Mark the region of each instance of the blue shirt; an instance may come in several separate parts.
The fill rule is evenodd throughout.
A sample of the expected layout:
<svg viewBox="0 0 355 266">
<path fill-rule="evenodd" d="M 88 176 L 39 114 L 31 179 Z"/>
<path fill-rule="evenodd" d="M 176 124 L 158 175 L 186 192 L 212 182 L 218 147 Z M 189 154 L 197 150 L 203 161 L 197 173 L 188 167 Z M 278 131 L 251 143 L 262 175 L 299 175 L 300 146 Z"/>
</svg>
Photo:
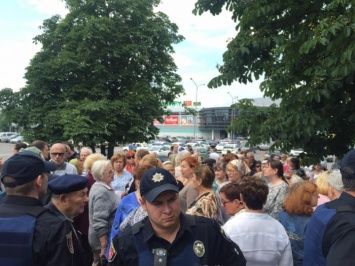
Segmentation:
<svg viewBox="0 0 355 266">
<path fill-rule="evenodd" d="M 119 177 L 115 174 L 114 176 L 114 180 L 111 182 L 111 186 L 114 190 L 115 192 L 118 191 L 125 191 L 126 189 L 126 184 L 130 182 L 132 178 L 133 178 L 131 173 L 124 169 L 123 170 L 122 175 L 123 176 Z"/>
</svg>

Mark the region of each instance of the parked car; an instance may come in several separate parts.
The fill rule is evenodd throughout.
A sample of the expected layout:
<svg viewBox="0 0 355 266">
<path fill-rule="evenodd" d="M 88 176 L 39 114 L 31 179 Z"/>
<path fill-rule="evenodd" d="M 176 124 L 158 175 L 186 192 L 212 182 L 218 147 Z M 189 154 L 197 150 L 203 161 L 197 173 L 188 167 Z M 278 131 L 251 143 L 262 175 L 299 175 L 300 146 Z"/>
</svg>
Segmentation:
<svg viewBox="0 0 355 266">
<path fill-rule="evenodd" d="M 203 147 L 199 146 L 195 146 L 193 147 L 192 147 L 194 151 L 194 153 L 199 153 L 199 155 L 201 159 L 202 162 L 209 158 L 209 153 L 207 149 Z"/>
<path fill-rule="evenodd" d="M 170 145 L 170 143 L 165 141 L 156 141 L 151 144 L 154 146 L 159 146 Z"/>
<path fill-rule="evenodd" d="M 152 146 L 148 147 L 148 150 L 150 153 L 155 152 L 158 154 L 158 158 L 160 156 L 164 156 L 168 157 L 168 153 L 170 152 L 170 145 L 166 145 L 162 146 Z"/>
<path fill-rule="evenodd" d="M 300 154 L 304 152 L 304 150 L 300 148 L 295 148 L 291 149 L 291 150 L 289 154 L 291 157 L 296 157 L 300 155 Z"/>
<path fill-rule="evenodd" d="M 224 147 L 224 146 L 228 144 L 227 142 L 219 142 L 215 148 L 217 149 L 217 152 L 221 153 Z"/>
<path fill-rule="evenodd" d="M 269 149 L 272 144 L 268 143 L 262 143 L 258 145 L 258 148 L 263 151 L 269 150 Z"/>
<path fill-rule="evenodd" d="M 202 146 L 208 150 L 210 149 L 210 146 L 208 142 L 204 140 L 197 140 L 199 141 L 195 141 L 198 143 Z"/>
<path fill-rule="evenodd" d="M 190 145 L 192 147 L 203 147 L 200 143 L 194 142 L 188 142 L 190 143 L 186 143 L 186 146 Z"/>
<path fill-rule="evenodd" d="M 18 135 L 14 137 L 9 140 L 9 142 L 14 144 L 23 142 L 24 141 L 24 137 L 19 135 Z"/>
<path fill-rule="evenodd" d="M 0 141 L 3 142 L 9 142 L 10 138 L 14 137 L 15 136 L 20 135 L 16 132 L 1 132 L 0 135 Z"/>
<path fill-rule="evenodd" d="M 223 148 L 222 153 L 221 151 L 222 155 L 228 154 L 227 153 L 229 152 L 237 154 L 238 152 L 238 144 L 226 144 Z"/>
<path fill-rule="evenodd" d="M 239 148 L 246 153 L 249 152 L 254 152 L 254 154 L 257 148 L 252 146 L 249 146 L 248 141 L 244 140 L 245 141 L 240 141 L 240 145 Z"/>
<path fill-rule="evenodd" d="M 137 150 L 142 149 L 146 149 L 148 148 L 148 144 L 146 143 L 135 143 L 136 149 Z M 130 149 L 128 148 L 130 147 L 127 146 L 123 147 L 123 152 L 127 153 L 126 152 Z"/>
</svg>

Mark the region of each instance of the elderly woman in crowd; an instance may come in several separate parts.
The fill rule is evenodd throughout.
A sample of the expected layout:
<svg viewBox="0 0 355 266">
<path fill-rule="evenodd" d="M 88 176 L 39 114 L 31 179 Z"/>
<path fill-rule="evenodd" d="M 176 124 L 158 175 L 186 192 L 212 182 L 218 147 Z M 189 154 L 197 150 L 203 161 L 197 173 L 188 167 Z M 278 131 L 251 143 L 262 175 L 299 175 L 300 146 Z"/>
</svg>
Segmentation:
<svg viewBox="0 0 355 266">
<path fill-rule="evenodd" d="M 175 169 L 174 165 L 172 161 L 165 161 L 162 166 L 162 168 L 163 168 L 168 171 L 175 177 Z M 184 185 L 180 180 L 177 180 L 178 188 L 179 186 L 179 191 L 181 191 L 183 189 Z"/>
<path fill-rule="evenodd" d="M 192 179 L 192 187 L 196 190 L 198 194 L 194 202 L 191 204 L 186 212 L 186 214 L 201 216 L 213 219 L 223 225 L 224 223 L 220 209 L 222 204 L 220 199 L 218 195 L 213 191 L 212 186 L 214 178 L 214 172 L 212 168 L 206 165 L 196 166 Z"/>
<path fill-rule="evenodd" d="M 279 161 L 269 160 L 263 170 L 264 176 L 270 181 L 268 185 L 269 191 L 266 203 L 263 210 L 274 218 L 276 219 L 278 212 L 282 209 L 282 205 L 286 196 L 288 192 L 289 187 L 283 176 L 283 164 Z"/>
<path fill-rule="evenodd" d="M 188 180 L 182 176 L 181 169 L 181 164 L 182 160 L 192 155 L 186 150 L 183 150 L 179 152 L 178 153 L 175 157 L 175 177 L 176 179 L 181 181 L 184 185 L 185 186 L 188 182 Z"/>
<path fill-rule="evenodd" d="M 126 156 L 121 153 L 117 153 L 119 154 L 114 154 L 111 158 L 111 162 L 113 166 L 115 172 L 114 173 L 114 178 L 111 184 L 112 187 L 117 195 L 121 198 L 125 196 L 127 194 L 126 189 L 127 188 L 129 183 L 132 179 L 133 177 L 130 172 L 124 169 L 126 165 Z"/>
<path fill-rule="evenodd" d="M 233 219 L 231 223 L 227 223 L 223 227 L 226 232 L 234 242 L 238 244 L 244 255 L 247 261 L 247 265 L 274 265 L 287 266 L 292 265 L 292 254 L 290 242 L 283 226 L 277 221 L 267 214 L 263 212 L 263 205 L 266 201 L 268 193 L 268 187 L 265 182 L 257 178 L 249 177 L 245 177 L 239 184 L 241 199 L 245 206 L 245 212 L 238 215 L 237 219 Z"/>
<path fill-rule="evenodd" d="M 328 193 L 328 197 L 330 200 L 334 200 L 340 197 L 340 196 L 344 189 L 343 187 L 342 176 L 340 172 L 340 170 L 331 170 L 330 172 L 329 170 L 329 175 L 327 179 L 328 185 L 329 183 Z"/>
<path fill-rule="evenodd" d="M 278 213 L 278 218 L 279 222 L 283 225 L 289 237 L 292 249 L 293 259 L 293 266 L 303 266 L 303 259 L 304 241 L 306 229 L 310 218 L 313 212 L 313 207 L 317 206 L 318 196 L 317 190 L 317 186 L 311 182 L 307 181 L 305 182 L 297 183 L 291 188 L 289 193 L 286 198 L 283 205 L 283 210 Z"/>
<path fill-rule="evenodd" d="M 330 199 L 328 196 L 329 184 L 327 181 L 330 174 L 330 171 L 324 171 L 319 177 L 313 181 L 317 186 L 317 191 L 319 194 L 319 198 L 318 203 L 314 208 L 314 209 L 318 206 L 330 201 Z"/>
<path fill-rule="evenodd" d="M 110 161 L 106 160 L 97 160 L 92 166 L 91 173 L 96 181 L 92 186 L 89 195 L 89 240 L 92 250 L 94 259 L 93 266 L 100 265 L 100 258 L 104 258 L 111 230 L 116 210 L 120 202 L 120 198 L 118 198 L 110 184 L 113 180 L 114 170 Z"/>
<path fill-rule="evenodd" d="M 82 213 L 74 219 L 74 222 L 77 228 L 81 233 L 82 246 L 85 252 L 86 256 L 86 261 L 91 265 L 93 261 L 93 258 L 91 248 L 89 244 L 88 238 L 89 224 L 89 213 L 88 204 L 86 204 L 83 213 Z M 105 160 L 106 159 L 104 155 L 97 153 L 95 153 L 90 155 L 85 159 L 84 164 L 84 168 L 87 169 L 87 174 L 86 176 L 89 180 L 87 186 L 88 190 L 88 194 L 89 194 L 92 186 L 96 181 L 95 180 L 91 173 L 92 165 L 93 165 L 95 161 L 101 160 Z"/>
<path fill-rule="evenodd" d="M 194 172 L 194 170 L 199 164 L 198 160 L 194 157 L 190 156 L 183 159 L 182 158 L 181 165 L 181 171 L 182 175 L 187 181 L 184 187 L 179 193 L 181 209 L 182 212 L 185 213 L 187 209 L 195 200 L 198 195 L 197 191 L 193 188 L 192 179 Z"/>
<path fill-rule="evenodd" d="M 130 150 L 125 154 L 127 161 L 126 159 L 126 163 L 125 170 L 126 170 L 133 175 L 134 173 L 135 167 L 136 169 L 135 158 L 135 152 L 134 150 Z"/>
<path fill-rule="evenodd" d="M 227 221 L 226 225 L 228 223 L 232 223 L 237 216 L 245 211 L 244 206 L 245 205 L 241 202 L 239 185 L 235 183 L 230 183 L 223 186 L 220 190 L 220 195 L 224 209 L 225 209 L 227 214 L 232 217 Z"/>
<path fill-rule="evenodd" d="M 90 148 L 84 147 L 80 149 L 80 156 L 79 158 L 75 158 L 70 160 L 69 163 L 75 166 L 79 175 L 83 175 L 86 176 L 88 170 L 86 168 L 85 170 L 84 164 L 87 157 L 92 154 L 92 150 Z M 68 146 L 70 151 L 71 153 L 71 150 L 69 146 Z"/>
<path fill-rule="evenodd" d="M 240 159 L 236 159 L 229 162 L 226 167 L 226 171 L 228 176 L 229 181 L 230 181 L 233 183 L 239 183 L 242 179 L 245 176 L 249 175 L 251 171 L 245 161 Z"/>
</svg>

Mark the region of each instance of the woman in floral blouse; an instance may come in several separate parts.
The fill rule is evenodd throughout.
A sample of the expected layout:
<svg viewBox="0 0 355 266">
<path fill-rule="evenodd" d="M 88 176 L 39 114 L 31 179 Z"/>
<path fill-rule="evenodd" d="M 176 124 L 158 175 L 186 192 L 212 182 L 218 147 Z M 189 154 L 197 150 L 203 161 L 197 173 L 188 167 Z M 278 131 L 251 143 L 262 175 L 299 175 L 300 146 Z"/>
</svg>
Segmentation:
<svg viewBox="0 0 355 266">
<path fill-rule="evenodd" d="M 213 169 L 206 165 L 202 165 L 194 168 L 194 173 L 192 179 L 193 188 L 197 191 L 198 195 L 194 202 L 191 204 L 186 213 L 192 215 L 202 216 L 213 219 L 222 224 L 224 223 L 222 216 L 221 209 L 222 203 L 220 198 L 218 194 L 213 191 L 212 186 L 214 179 L 214 173 Z"/>
</svg>

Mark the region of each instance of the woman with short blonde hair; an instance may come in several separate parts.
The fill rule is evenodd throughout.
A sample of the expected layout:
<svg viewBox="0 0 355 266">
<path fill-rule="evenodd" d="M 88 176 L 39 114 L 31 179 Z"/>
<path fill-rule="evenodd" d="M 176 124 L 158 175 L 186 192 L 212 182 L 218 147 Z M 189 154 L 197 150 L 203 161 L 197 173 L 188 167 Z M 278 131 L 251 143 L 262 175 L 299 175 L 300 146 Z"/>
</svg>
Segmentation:
<svg viewBox="0 0 355 266">
<path fill-rule="evenodd" d="M 94 260 L 93 265 L 100 265 L 100 258 L 105 255 L 112 226 L 116 210 L 120 202 L 120 198 L 115 193 L 111 185 L 115 171 L 112 166 L 111 162 L 108 160 L 98 160 L 92 165 L 91 172 L 96 182 L 92 186 L 89 195 L 89 242 L 93 252 Z"/>
<path fill-rule="evenodd" d="M 229 162 L 226 167 L 226 171 L 228 176 L 228 180 L 232 182 L 233 183 L 239 183 L 244 176 L 248 176 L 251 172 L 250 168 L 249 167 L 244 160 L 238 159 L 237 159 Z"/>
<path fill-rule="evenodd" d="M 329 197 L 328 196 L 329 184 L 327 181 L 328 178 L 330 173 L 329 171 L 324 171 L 316 180 L 315 178 L 314 182 L 317 186 L 317 191 L 319 194 L 319 198 L 317 206 L 318 206 L 325 203 L 330 201 Z"/>
</svg>

